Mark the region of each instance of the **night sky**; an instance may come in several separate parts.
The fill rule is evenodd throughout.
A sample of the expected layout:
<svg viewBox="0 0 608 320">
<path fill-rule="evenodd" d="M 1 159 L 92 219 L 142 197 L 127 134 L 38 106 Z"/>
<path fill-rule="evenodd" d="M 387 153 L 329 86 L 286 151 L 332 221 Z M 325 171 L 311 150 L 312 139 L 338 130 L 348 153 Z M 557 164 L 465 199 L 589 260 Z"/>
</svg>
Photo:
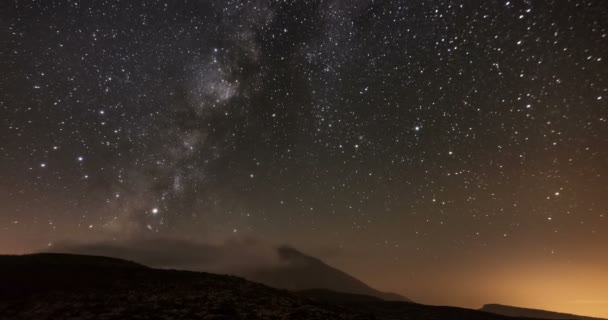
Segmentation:
<svg viewBox="0 0 608 320">
<path fill-rule="evenodd" d="M 203 241 L 248 237 L 271 243 L 290 244 L 360 278 L 378 289 L 396 291 L 418 302 L 474 307 L 493 302 L 608 317 L 608 22 L 608 5 L 605 0 L 397 1 L 366 0 L 290 1 L 237 0 L 143 1 L 14 1 L 2 3 L 0 20 L 0 253 L 21 253 L 43 250 L 61 241 L 118 241 L 143 237 L 178 238 Z"/>
</svg>

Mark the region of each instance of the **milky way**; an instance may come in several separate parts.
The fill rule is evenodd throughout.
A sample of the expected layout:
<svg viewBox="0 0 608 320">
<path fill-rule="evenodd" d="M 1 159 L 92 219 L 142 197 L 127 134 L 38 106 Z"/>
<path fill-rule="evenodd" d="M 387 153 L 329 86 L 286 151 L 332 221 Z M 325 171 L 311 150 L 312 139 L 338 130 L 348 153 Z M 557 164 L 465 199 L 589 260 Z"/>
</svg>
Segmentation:
<svg viewBox="0 0 608 320">
<path fill-rule="evenodd" d="M 145 2 L 109 1 L 13 1 L 1 12 L 0 161 L 0 251 L 27 253 L 66 239 L 86 241 L 129 238 L 149 235 L 198 239 L 247 235 L 275 243 L 291 243 L 383 288 L 401 292 L 418 301 L 472 306 L 497 301 L 525 304 L 529 296 L 499 282 L 519 273 L 523 279 L 535 278 L 537 271 L 587 273 L 588 266 L 608 264 L 608 103 L 608 7 L 602 0 L 578 1 L 214 1 Z M 592 286 L 608 283 L 591 279 L 579 285 L 568 281 L 559 288 L 538 284 L 547 298 L 529 304 L 608 316 L 608 296 Z M 576 292 L 576 296 L 552 297 L 554 290 Z M 596 279 L 608 279 L 607 269 L 592 273 Z M 492 264 L 492 272 L 474 270 Z M 471 293 L 458 295 L 463 286 Z M 445 294 L 432 289 L 444 286 Z"/>
</svg>

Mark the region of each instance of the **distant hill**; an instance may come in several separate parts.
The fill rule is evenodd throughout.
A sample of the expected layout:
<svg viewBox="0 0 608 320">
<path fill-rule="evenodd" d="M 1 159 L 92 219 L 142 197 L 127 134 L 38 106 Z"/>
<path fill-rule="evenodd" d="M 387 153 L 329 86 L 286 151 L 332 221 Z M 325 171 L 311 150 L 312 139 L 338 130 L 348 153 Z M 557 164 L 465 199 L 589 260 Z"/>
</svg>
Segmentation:
<svg viewBox="0 0 608 320">
<path fill-rule="evenodd" d="M 459 308 L 426 306 L 408 302 L 386 301 L 372 297 L 319 290 L 296 293 L 272 288 L 232 276 L 196 272 L 152 269 L 131 262 L 102 257 L 58 254 L 40 254 L 20 256 L 0 256 L 0 318 L 17 320 L 74 319 L 82 320 L 95 319 L 213 319 L 217 320 L 264 319 L 286 319 L 303 320 L 307 319 L 392 320 L 402 319 L 415 320 L 512 320 L 512 318 L 479 311 Z"/>
<path fill-rule="evenodd" d="M 39 253 L 37 254 L 24 255 L 18 256 L 4 255 L 0 255 L 0 263 L 4 268 L 15 267 L 29 267 L 38 264 L 42 264 L 51 267 L 92 267 L 101 268 L 105 267 L 122 268 L 147 268 L 146 266 L 133 262 L 127 260 L 109 257 L 100 256 L 54 253 Z"/>
<path fill-rule="evenodd" d="M 547 311 L 543 310 L 523 308 L 503 305 L 497 304 L 485 304 L 480 310 L 497 314 L 502 315 L 516 317 L 525 317 L 542 319 L 571 320 L 607 320 L 605 319 L 588 317 L 569 314 Z"/>
<path fill-rule="evenodd" d="M 372 316 L 372 319 L 383 320 L 446 320 L 538 320 L 520 317 L 516 318 L 462 308 L 441 306 L 431 306 L 408 302 L 392 301 L 388 301 L 369 296 L 343 293 L 320 289 L 297 291 L 298 295 L 308 298 L 328 306 L 341 306 L 348 310 L 355 310 L 363 314 Z"/>
<path fill-rule="evenodd" d="M 263 258 L 270 261 L 257 262 L 248 259 L 259 259 L 254 256 L 256 248 L 252 249 L 244 245 L 225 246 L 206 244 L 198 244 L 186 241 L 153 239 L 133 241 L 125 244 L 105 243 L 63 246 L 55 249 L 64 252 L 110 256 L 135 261 L 155 268 L 173 268 L 235 275 L 276 288 L 298 291 L 313 289 L 326 289 L 334 291 L 372 296 L 386 300 L 405 301 L 411 301 L 406 298 L 397 294 L 378 291 L 356 278 L 317 259 L 288 246 L 274 247 L 267 246 L 265 255 L 272 256 Z M 234 260 L 238 261 L 238 267 L 234 267 Z"/>
<path fill-rule="evenodd" d="M 277 248 L 281 263 L 267 269 L 255 270 L 242 275 L 246 278 L 274 287 L 296 291 L 315 289 L 327 289 L 333 291 L 355 294 L 371 296 L 386 300 L 399 301 L 410 301 L 410 300 L 397 294 L 382 292 L 374 289 L 358 279 L 338 269 L 332 267 L 318 259 L 304 254 L 297 250 L 286 246 Z"/>
</svg>

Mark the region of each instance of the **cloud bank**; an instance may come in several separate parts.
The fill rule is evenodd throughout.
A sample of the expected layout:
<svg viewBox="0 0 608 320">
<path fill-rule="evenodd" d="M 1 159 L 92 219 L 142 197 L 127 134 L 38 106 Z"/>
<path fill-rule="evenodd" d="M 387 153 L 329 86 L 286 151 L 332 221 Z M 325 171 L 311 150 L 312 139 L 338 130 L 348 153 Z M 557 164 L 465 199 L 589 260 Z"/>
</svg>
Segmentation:
<svg viewBox="0 0 608 320">
<path fill-rule="evenodd" d="M 88 243 L 65 242 L 54 245 L 50 252 L 56 252 L 106 256 L 114 257 L 141 263 L 150 267 L 187 270 L 231 274 L 244 274 L 254 270 L 270 268 L 281 264 L 276 247 L 253 238 L 232 238 L 219 243 L 208 243 L 172 238 L 140 238 L 122 241 L 108 241 L 93 243 Z"/>
</svg>

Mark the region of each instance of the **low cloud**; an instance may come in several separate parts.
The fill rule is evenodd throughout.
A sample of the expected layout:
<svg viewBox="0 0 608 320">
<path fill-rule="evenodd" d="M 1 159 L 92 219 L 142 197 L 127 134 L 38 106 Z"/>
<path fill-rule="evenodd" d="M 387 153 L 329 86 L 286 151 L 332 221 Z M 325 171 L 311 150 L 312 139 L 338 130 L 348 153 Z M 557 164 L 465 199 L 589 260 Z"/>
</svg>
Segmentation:
<svg viewBox="0 0 608 320">
<path fill-rule="evenodd" d="M 67 242 L 55 244 L 51 252 L 56 252 L 108 256 L 124 259 L 140 263 L 151 267 L 233 274 L 244 274 L 253 270 L 266 269 L 280 264 L 277 247 L 253 238 L 232 238 L 219 243 L 207 243 L 181 239 L 161 238 L 143 238 L 118 241 L 107 241 L 95 243 L 73 243 Z"/>
</svg>

